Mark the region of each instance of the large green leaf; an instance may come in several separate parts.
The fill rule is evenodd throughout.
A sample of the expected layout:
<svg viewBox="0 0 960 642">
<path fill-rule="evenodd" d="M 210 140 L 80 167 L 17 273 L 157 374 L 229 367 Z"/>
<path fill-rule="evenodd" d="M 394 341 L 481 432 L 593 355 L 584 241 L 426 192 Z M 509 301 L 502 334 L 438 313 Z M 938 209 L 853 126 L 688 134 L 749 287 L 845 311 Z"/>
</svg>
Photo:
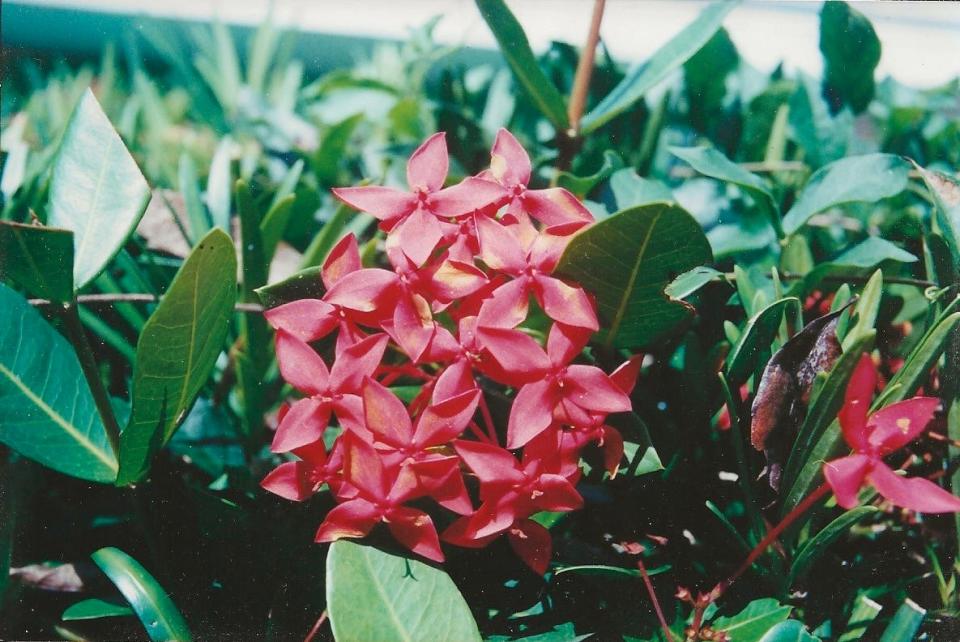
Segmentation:
<svg viewBox="0 0 960 642">
<path fill-rule="evenodd" d="M 629 167 L 614 172 L 609 181 L 609 186 L 615 205 L 614 211 L 618 211 L 641 205 L 645 205 L 655 202 L 676 202 L 674 195 L 666 185 L 658 181 L 641 177 L 637 173 L 635 169 Z"/>
<path fill-rule="evenodd" d="M 223 230 L 214 229 L 198 243 L 177 274 L 159 305 L 144 327 L 139 340 L 134 371 L 131 420 L 121 435 L 120 474 L 116 482 L 121 485 L 138 480 L 147 472 L 152 455 L 170 439 L 179 423 L 184 419 L 196 395 L 205 383 L 222 349 L 236 297 L 236 258 L 232 241 Z"/>
<path fill-rule="evenodd" d="M 341 540 L 331 545 L 326 564 L 326 585 L 327 607 L 334 636 L 338 641 L 375 640 L 381 642 L 429 640 L 433 642 L 467 642 L 481 639 L 476 623 L 467 604 L 451 579 L 443 571 L 418 561 L 386 553 L 375 548 Z"/>
<path fill-rule="evenodd" d="M 720 152 L 713 148 L 705 147 L 693 147 L 687 148 L 671 147 L 669 151 L 688 163 L 698 172 L 707 176 L 735 184 L 751 195 L 770 218 L 771 224 L 779 237 L 784 237 L 780 217 L 779 207 L 767 184 L 759 176 L 744 169 L 739 165 L 731 161 Z"/>
<path fill-rule="evenodd" d="M 190 631 L 185 620 L 165 590 L 149 572 L 137 561 L 124 552 L 114 547 L 106 547 L 95 552 L 90 556 L 127 600 L 143 624 L 150 639 L 158 642 L 171 640 L 184 641 L 192 639 Z"/>
<path fill-rule="evenodd" d="M 913 164 L 923 179 L 933 199 L 935 207 L 935 220 L 938 228 L 949 248 L 955 265 L 960 265 L 960 181 L 944 173 L 923 168 L 914 162 Z"/>
<path fill-rule="evenodd" d="M 875 93 L 874 73 L 881 56 L 881 44 L 869 20 L 845 2 L 829 1 L 823 4 L 820 15 L 820 35 L 819 46 L 825 60 L 824 83 L 825 94 L 836 112 L 842 105 L 849 105 L 855 113 L 864 111 Z"/>
<path fill-rule="evenodd" d="M 856 523 L 867 515 L 875 513 L 880 509 L 873 506 L 858 506 L 842 514 L 832 521 L 805 544 L 796 557 L 791 567 L 788 584 L 792 585 L 806 574 L 815 562 L 826 553 L 830 545 L 843 535 Z"/>
<path fill-rule="evenodd" d="M 725 17 L 738 3 L 734 1 L 712 3 L 691 23 L 659 49 L 652 57 L 643 64 L 633 69 L 600 103 L 584 116 L 582 123 L 582 131 L 588 134 L 628 109 L 639 100 L 652 88 L 667 77 L 670 73 L 678 68 L 707 43 L 720 27 Z"/>
<path fill-rule="evenodd" d="M 0 283 L 0 441 L 22 454 L 60 472 L 87 480 L 110 483 L 116 478 L 118 465 L 92 395 L 72 346 L 43 319 L 21 296 L 6 286 Z"/>
<path fill-rule="evenodd" d="M 782 605 L 774 598 L 763 598 L 752 601 L 738 614 L 728 617 L 718 617 L 711 623 L 711 627 L 715 630 L 726 632 L 732 640 L 739 642 L 755 642 L 760 639 L 772 628 L 789 617 L 793 607 Z"/>
<path fill-rule="evenodd" d="M 909 164 L 903 158 L 890 154 L 870 154 L 841 159 L 823 167 L 812 175 L 800 196 L 784 217 L 782 226 L 787 234 L 792 234 L 805 224 L 810 217 L 831 207 L 852 202 L 875 202 L 902 192 L 907 187 Z"/>
<path fill-rule="evenodd" d="M 139 168 L 105 114 L 91 91 L 87 90 L 83 95 L 68 123 L 52 172 L 48 221 L 50 226 L 73 230 L 75 243 L 74 285 L 78 290 L 99 274 L 135 229 L 145 211 L 150 198 L 150 189 Z"/>
<path fill-rule="evenodd" d="M 882 237 L 872 236 L 846 250 L 830 262 L 838 265 L 860 267 L 872 267 L 883 261 L 889 260 L 904 263 L 916 262 L 919 258 Z"/>
<path fill-rule="evenodd" d="M 678 275 L 712 260 L 709 244 L 696 220 L 679 205 L 667 203 L 653 203 L 624 210 L 587 228 L 571 240 L 559 262 L 557 273 L 578 282 L 596 297 L 601 318 L 603 340 L 608 345 L 619 347 L 642 347 L 662 338 L 688 317 L 690 309 L 685 303 L 667 298 L 663 289 Z"/>
<path fill-rule="evenodd" d="M 541 112 L 559 130 L 566 130 L 569 126 L 565 103 L 558 90 L 547 77 L 539 66 L 522 27 L 503 0 L 476 0 L 479 10 L 498 42 L 501 52 L 517 79 L 528 93 Z"/>
<path fill-rule="evenodd" d="M 20 224 L 6 221 L 0 221 L 0 279 L 12 279 L 34 294 L 61 303 L 73 300 L 73 261 L 74 241 L 72 231 L 62 229 Z"/>
<path fill-rule="evenodd" d="M 913 640 L 926 615 L 927 611 L 908 598 L 899 608 L 881 636 L 878 642 L 909 642 Z"/>
<path fill-rule="evenodd" d="M 737 342 L 731 350 L 726 361 L 727 379 L 734 383 L 743 383 L 760 364 L 760 359 L 764 352 L 770 349 L 771 344 L 776 337 L 788 305 L 792 304 L 799 310 L 799 299 L 788 297 L 776 301 L 754 314 L 748 321 Z"/>
</svg>

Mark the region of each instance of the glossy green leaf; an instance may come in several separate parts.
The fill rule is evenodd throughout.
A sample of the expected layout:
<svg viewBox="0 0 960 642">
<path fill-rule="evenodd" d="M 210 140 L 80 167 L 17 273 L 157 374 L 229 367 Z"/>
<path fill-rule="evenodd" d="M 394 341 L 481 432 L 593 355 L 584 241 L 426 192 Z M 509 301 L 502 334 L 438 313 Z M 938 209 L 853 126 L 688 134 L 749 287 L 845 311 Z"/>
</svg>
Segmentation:
<svg viewBox="0 0 960 642">
<path fill-rule="evenodd" d="M 321 298 L 325 292 L 325 288 L 321 278 L 321 267 L 311 267 L 300 271 L 285 279 L 256 289 L 257 294 L 261 302 L 265 307 L 270 308 L 292 301 L 305 298 Z"/>
<path fill-rule="evenodd" d="M 675 197 L 669 188 L 661 182 L 641 177 L 637 173 L 633 168 L 627 168 L 616 171 L 611 177 L 609 183 L 610 190 L 613 196 L 616 211 L 657 202 L 676 202 Z"/>
<path fill-rule="evenodd" d="M 499 45 L 500 50 L 518 81 L 522 85 L 543 115 L 559 130 L 564 131 L 570 126 L 563 97 L 541 69 L 531 49 L 522 27 L 503 0 L 475 0 L 483 18 L 491 29 Z"/>
<path fill-rule="evenodd" d="M 784 234 L 781 223 L 779 207 L 769 187 L 761 177 L 744 169 L 713 148 L 705 147 L 693 147 L 687 148 L 671 147 L 670 152 L 690 164 L 697 172 L 716 179 L 734 184 L 746 191 L 767 214 L 777 235 L 782 238 Z"/>
<path fill-rule="evenodd" d="M 855 524 L 866 516 L 878 512 L 879 509 L 873 506 L 859 506 L 845 512 L 832 521 L 805 544 L 798 553 L 791 566 L 788 584 L 792 586 L 796 582 L 804 577 L 816 561 L 820 559 L 834 542 L 846 533 Z"/>
<path fill-rule="evenodd" d="M 819 46 L 824 58 L 824 86 L 825 94 L 836 112 L 842 105 L 849 105 L 855 113 L 863 112 L 875 94 L 874 73 L 881 56 L 881 44 L 869 20 L 847 3 L 833 0 L 823 4 L 820 15 L 820 35 Z"/>
<path fill-rule="evenodd" d="M 72 230 L 74 234 L 74 287 L 79 290 L 100 273 L 134 230 L 145 211 L 150 198 L 150 189 L 140 170 L 91 91 L 87 89 L 71 116 L 53 167 L 50 185 L 50 198 L 47 222 L 50 226 Z"/>
<path fill-rule="evenodd" d="M 386 553 L 375 548 L 340 539 L 331 545 L 326 563 L 326 585 L 327 607 L 334 636 L 337 640 L 378 640 L 383 642 L 425 640 L 436 642 L 467 642 L 481 639 L 476 623 L 467 604 L 451 579 L 442 570 L 415 560 Z"/>
<path fill-rule="evenodd" d="M 786 620 L 774 626 L 761 637 L 757 642 L 820 642 L 821 639 L 809 633 L 803 623 L 797 620 Z"/>
<path fill-rule="evenodd" d="M 97 598 L 89 598 L 76 603 L 67 608 L 61 615 L 61 619 L 65 621 L 87 620 L 113 617 L 134 616 L 134 611 L 128 606 L 120 603 L 104 600 Z"/>
<path fill-rule="evenodd" d="M 147 570 L 137 561 L 124 552 L 114 547 L 101 548 L 90 556 L 126 599 L 144 626 L 150 639 L 158 642 L 172 640 L 183 641 L 190 640 L 192 636 L 185 620 L 165 590 Z"/>
<path fill-rule="evenodd" d="M 629 72 L 626 77 L 582 119 L 582 132 L 590 133 L 625 111 L 645 96 L 647 92 L 662 81 L 672 72 L 677 69 L 706 44 L 721 26 L 725 16 L 739 3 L 723 1 L 714 3 L 706 7 L 696 19 L 665 44 L 646 61 Z"/>
<path fill-rule="evenodd" d="M 842 345 L 845 350 L 849 350 L 851 346 L 869 333 L 873 331 L 879 311 L 882 297 L 883 281 L 883 274 L 881 270 L 876 270 L 871 276 L 862 290 L 854 311 L 855 322 L 847 331 L 843 339 Z"/>
<path fill-rule="evenodd" d="M 691 295 L 709 283 L 726 280 L 724 274 L 717 270 L 708 266 L 699 266 L 678 276 L 666 287 L 664 291 L 669 297 L 677 299 L 683 299 Z"/>
<path fill-rule="evenodd" d="M 843 634 L 838 638 L 837 642 L 855 642 L 863 637 L 864 632 L 879 614 L 883 607 L 879 604 L 865 595 L 861 594 L 858 597 L 853 607 L 845 629 Z"/>
<path fill-rule="evenodd" d="M 0 279 L 11 279 L 35 295 L 61 303 L 70 301 L 73 297 L 73 262 L 74 240 L 72 231 L 68 230 L 0 221 Z"/>
<path fill-rule="evenodd" d="M 223 230 L 214 229 L 196 246 L 178 272 L 159 305 L 145 325 L 138 342 L 133 379 L 132 412 L 130 421 L 121 434 L 121 463 L 118 484 L 123 485 L 139 480 L 147 473 L 152 455 L 167 442 L 186 415 L 196 395 L 206 382 L 222 349 L 236 297 L 236 260 L 233 242 Z"/>
<path fill-rule="evenodd" d="M 107 434 L 73 348 L 66 339 L 57 332 L 16 292 L 0 283 L 0 440 L 21 454 L 65 474 L 96 482 L 112 483 L 117 475 L 118 463 L 107 439 Z"/>
<path fill-rule="evenodd" d="M 729 617 L 718 617 L 710 625 L 713 629 L 726 632 L 732 640 L 739 642 L 757 642 L 772 628 L 788 618 L 792 610 L 791 606 L 781 605 L 775 598 L 764 598 L 752 601 L 741 611 L 737 614 Z"/>
<path fill-rule="evenodd" d="M 926 610 L 907 598 L 897 611 L 881 636 L 878 642 L 911 642 L 922 624 L 926 614 Z"/>
<path fill-rule="evenodd" d="M 597 298 L 601 322 L 601 337 L 607 346 L 640 348 L 663 338 L 689 317 L 690 309 L 684 302 L 668 299 L 663 290 L 678 274 L 712 261 L 709 245 L 698 223 L 686 210 L 676 204 L 654 203 L 624 210 L 585 229 L 571 240 L 558 264 L 557 273 L 578 282 Z M 598 263 L 605 266 L 603 270 L 596 270 Z"/>
<path fill-rule="evenodd" d="M 885 239 L 880 237 L 872 236 L 845 251 L 830 262 L 839 265 L 861 267 L 871 267 L 883 261 L 889 260 L 904 263 L 912 263 L 919 260 L 916 256 Z"/>
<path fill-rule="evenodd" d="M 792 234 L 802 227 L 810 217 L 829 208 L 851 202 L 875 202 L 902 192 L 907 187 L 909 164 L 903 158 L 890 154 L 870 154 L 841 159 L 825 166 L 813 174 L 799 197 L 783 218 L 783 229 L 788 234 Z"/>
<path fill-rule="evenodd" d="M 760 357 L 769 349 L 776 336 L 785 313 L 790 305 L 799 306 L 799 299 L 788 297 L 774 302 L 757 312 L 749 319 L 738 340 L 728 355 L 726 362 L 727 380 L 736 383 L 743 383 L 760 365 Z"/>
</svg>

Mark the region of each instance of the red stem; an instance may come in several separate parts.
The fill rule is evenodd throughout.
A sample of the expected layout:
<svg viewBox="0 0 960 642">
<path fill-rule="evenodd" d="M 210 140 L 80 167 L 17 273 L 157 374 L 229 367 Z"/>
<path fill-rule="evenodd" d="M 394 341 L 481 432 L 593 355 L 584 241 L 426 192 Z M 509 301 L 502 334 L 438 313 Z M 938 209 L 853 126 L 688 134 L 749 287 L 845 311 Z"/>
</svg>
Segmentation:
<svg viewBox="0 0 960 642">
<path fill-rule="evenodd" d="M 664 616 L 662 609 L 647 571 L 642 559 L 637 558 L 637 566 L 640 571 L 647 591 L 662 629 L 666 638 L 667 642 L 674 642 L 674 639 Z"/>
<path fill-rule="evenodd" d="M 479 399 L 479 405 L 483 418 L 491 443 L 496 444 L 499 442 L 490 410 L 486 402 L 484 393 L 481 391 Z"/>
<path fill-rule="evenodd" d="M 475 421 L 470 421 L 468 426 L 475 437 L 482 442 L 489 442 L 489 438 Z"/>
<path fill-rule="evenodd" d="M 327 612 L 328 611 L 324 610 L 319 617 L 311 629 L 308 633 L 303 642 L 312 642 L 312 641 L 327 618 Z"/>
</svg>

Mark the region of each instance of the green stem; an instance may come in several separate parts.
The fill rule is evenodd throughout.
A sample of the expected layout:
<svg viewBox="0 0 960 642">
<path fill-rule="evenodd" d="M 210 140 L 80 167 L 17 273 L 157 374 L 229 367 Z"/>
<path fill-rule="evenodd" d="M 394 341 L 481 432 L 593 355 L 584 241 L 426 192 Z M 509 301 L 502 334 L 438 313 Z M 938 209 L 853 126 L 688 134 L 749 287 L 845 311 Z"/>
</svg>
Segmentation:
<svg viewBox="0 0 960 642">
<path fill-rule="evenodd" d="M 81 367 L 89 386 L 106 431 L 107 438 L 113 452 L 118 459 L 120 455 L 120 429 L 113 412 L 109 396 L 102 382 L 94 354 L 79 316 L 77 305 L 75 301 L 63 306 L 61 316 L 68 336 L 76 351 Z"/>
</svg>

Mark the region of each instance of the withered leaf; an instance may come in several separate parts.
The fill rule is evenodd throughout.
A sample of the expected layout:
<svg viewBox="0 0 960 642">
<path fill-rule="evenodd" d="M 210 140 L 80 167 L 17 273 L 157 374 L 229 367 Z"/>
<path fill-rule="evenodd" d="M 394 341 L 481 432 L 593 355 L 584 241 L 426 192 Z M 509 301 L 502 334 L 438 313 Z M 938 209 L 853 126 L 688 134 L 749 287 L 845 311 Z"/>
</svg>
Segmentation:
<svg viewBox="0 0 960 642">
<path fill-rule="evenodd" d="M 819 373 L 830 370 L 842 351 L 836 336 L 836 330 L 839 317 L 855 300 L 855 298 L 838 310 L 813 320 L 783 345 L 771 358 L 764 370 L 751 409 L 751 444 L 758 450 L 764 451 L 766 458 L 771 488 L 778 489 L 781 470 L 805 414 L 813 381 Z"/>
<path fill-rule="evenodd" d="M 25 586 L 37 589 L 59 592 L 81 592 L 87 589 L 92 581 L 98 577 L 98 571 L 92 562 L 81 562 L 61 564 L 33 564 L 9 569 L 9 576 L 20 581 Z"/>
</svg>

